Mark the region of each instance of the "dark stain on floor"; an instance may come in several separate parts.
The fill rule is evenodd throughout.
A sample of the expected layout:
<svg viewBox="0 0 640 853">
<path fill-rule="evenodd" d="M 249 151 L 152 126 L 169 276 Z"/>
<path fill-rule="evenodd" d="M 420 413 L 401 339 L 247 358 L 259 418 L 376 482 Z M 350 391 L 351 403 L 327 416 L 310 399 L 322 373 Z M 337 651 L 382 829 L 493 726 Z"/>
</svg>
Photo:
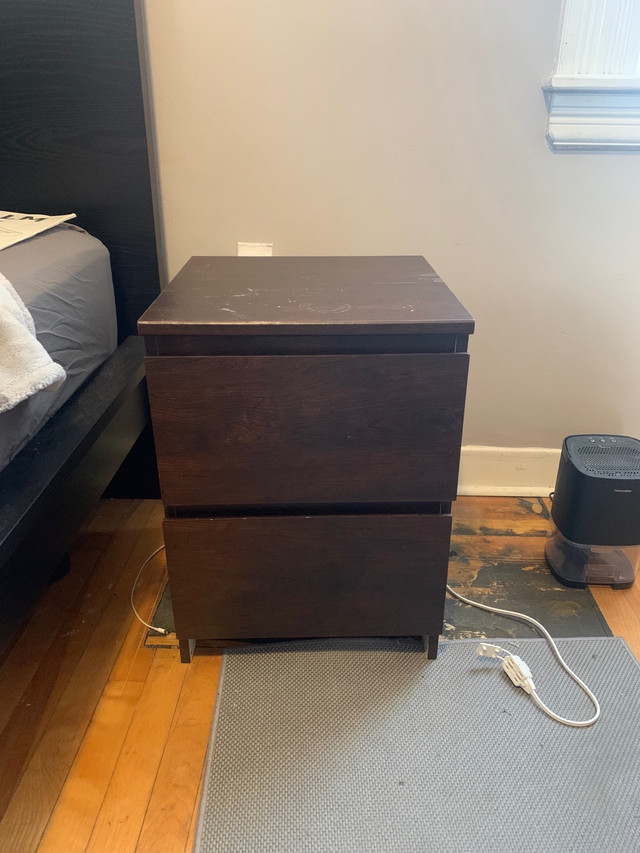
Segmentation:
<svg viewBox="0 0 640 853">
<path fill-rule="evenodd" d="M 448 583 L 463 596 L 486 605 L 523 613 L 542 623 L 552 635 L 560 637 L 611 636 L 611 632 L 589 589 L 576 589 L 563 586 L 551 575 L 544 558 L 544 543 L 550 527 L 550 514 L 542 498 L 510 498 L 487 503 L 488 512 L 492 517 L 492 525 L 478 525 L 475 530 L 468 522 L 468 518 L 482 514 L 482 503 L 477 499 L 468 506 L 459 507 L 464 522 L 454 526 L 450 553 Z M 448 638 L 493 637 L 509 637 L 520 638 L 538 636 L 535 630 L 522 621 L 483 611 L 464 604 L 447 595 L 443 635 Z"/>
</svg>

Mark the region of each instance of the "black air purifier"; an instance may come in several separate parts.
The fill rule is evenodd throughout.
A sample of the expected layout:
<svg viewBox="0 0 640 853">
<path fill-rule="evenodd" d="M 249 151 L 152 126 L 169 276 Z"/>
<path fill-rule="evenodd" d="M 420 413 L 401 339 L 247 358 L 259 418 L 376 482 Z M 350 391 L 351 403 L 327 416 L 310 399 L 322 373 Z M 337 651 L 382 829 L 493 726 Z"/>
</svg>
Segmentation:
<svg viewBox="0 0 640 853">
<path fill-rule="evenodd" d="M 604 435 L 574 435 L 564 439 L 551 511 L 552 528 L 545 546 L 545 557 L 552 574 L 567 586 L 582 587 L 588 584 L 608 584 L 615 588 L 627 588 L 633 584 L 640 559 L 640 441 L 631 437 Z"/>
</svg>

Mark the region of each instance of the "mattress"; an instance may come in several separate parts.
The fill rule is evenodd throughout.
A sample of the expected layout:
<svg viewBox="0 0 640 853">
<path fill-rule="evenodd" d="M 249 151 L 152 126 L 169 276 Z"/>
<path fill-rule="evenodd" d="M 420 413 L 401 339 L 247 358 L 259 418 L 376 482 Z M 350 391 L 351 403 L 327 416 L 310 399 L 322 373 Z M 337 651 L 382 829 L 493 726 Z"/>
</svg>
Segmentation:
<svg viewBox="0 0 640 853">
<path fill-rule="evenodd" d="M 0 416 L 0 470 L 5 467 L 47 421 L 71 396 L 97 367 L 115 350 L 117 343 L 117 326 L 109 254 L 103 243 L 81 229 L 68 224 L 59 226 L 35 237 L 0 251 L 0 269 L 22 298 L 33 317 L 37 337 L 53 359 L 64 367 L 68 377 L 57 390 L 42 390 Z"/>
</svg>

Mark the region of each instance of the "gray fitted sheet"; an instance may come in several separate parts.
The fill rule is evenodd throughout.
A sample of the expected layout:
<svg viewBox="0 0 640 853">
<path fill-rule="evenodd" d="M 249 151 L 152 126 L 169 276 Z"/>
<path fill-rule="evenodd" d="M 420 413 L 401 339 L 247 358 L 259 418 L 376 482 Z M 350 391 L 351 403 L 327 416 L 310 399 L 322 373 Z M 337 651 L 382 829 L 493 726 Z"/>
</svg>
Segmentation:
<svg viewBox="0 0 640 853">
<path fill-rule="evenodd" d="M 101 242 L 84 231 L 72 225 L 62 225 L 6 249 L 0 252 L 0 270 L 12 284 L 33 316 L 37 337 L 54 360 L 64 367 L 68 376 L 58 390 L 40 391 L 11 410 L 0 415 L 0 471 L 21 450 L 40 428 L 80 386 L 84 381 L 117 347 L 117 331 L 114 296 L 108 250 Z"/>
</svg>

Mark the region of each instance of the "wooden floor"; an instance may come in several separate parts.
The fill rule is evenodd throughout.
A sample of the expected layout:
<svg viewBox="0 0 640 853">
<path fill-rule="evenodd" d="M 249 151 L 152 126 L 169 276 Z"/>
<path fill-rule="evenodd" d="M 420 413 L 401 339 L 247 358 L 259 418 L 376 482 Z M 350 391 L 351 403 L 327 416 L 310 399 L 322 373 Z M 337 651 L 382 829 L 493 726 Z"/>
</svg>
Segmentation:
<svg viewBox="0 0 640 853">
<path fill-rule="evenodd" d="M 178 650 L 144 647 L 145 628 L 132 616 L 129 600 L 132 584 L 143 560 L 161 543 L 161 505 L 154 501 L 104 501 L 79 539 L 73 553 L 71 573 L 50 588 L 34 610 L 23 631 L 0 665 L 0 850 L 9 853 L 79 853 L 86 850 L 95 853 L 167 853 L 191 851 L 202 770 L 209 735 L 220 662 L 217 653 L 200 649 L 190 666 L 180 664 Z M 623 636 L 640 658 L 640 584 L 622 592 L 600 587 L 592 590 L 614 634 Z M 543 535 L 544 523 L 538 518 L 523 522 L 521 512 L 514 521 L 515 498 L 462 498 L 457 502 L 454 516 L 468 522 L 486 517 L 521 536 Z M 137 588 L 136 601 L 142 616 L 150 617 L 165 581 L 165 561 L 162 553 L 149 564 Z"/>
</svg>

